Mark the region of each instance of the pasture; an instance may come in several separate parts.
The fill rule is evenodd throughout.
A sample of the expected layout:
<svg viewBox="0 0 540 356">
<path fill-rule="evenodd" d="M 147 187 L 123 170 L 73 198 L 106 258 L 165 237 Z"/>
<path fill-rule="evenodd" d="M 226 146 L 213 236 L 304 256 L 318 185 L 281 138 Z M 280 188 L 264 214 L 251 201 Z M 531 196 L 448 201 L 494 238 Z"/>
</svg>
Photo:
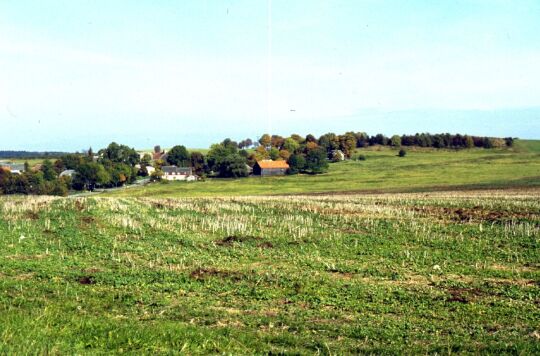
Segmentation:
<svg viewBox="0 0 540 356">
<path fill-rule="evenodd" d="M 538 354 L 540 350 L 540 190 L 535 188 L 511 190 L 474 191 L 455 193 L 230 197 L 161 199 L 143 198 L 100 198 L 0 197 L 0 353 L 94 354 L 111 352 L 148 353 L 303 353 L 435 353 L 470 352 Z M 419 164 L 428 157 L 411 154 L 411 161 L 397 161 L 393 169 L 382 168 L 381 176 L 405 174 L 407 164 Z M 514 159 L 501 152 L 487 181 L 495 181 L 494 173 L 518 167 Z M 485 156 L 475 152 L 468 163 L 456 158 L 456 166 L 474 165 Z M 439 165 L 436 186 L 449 178 L 441 174 L 447 169 Z M 375 152 L 365 164 L 382 160 Z M 457 184 L 466 183 L 457 176 L 450 179 Z M 522 166 L 523 177 L 534 174 Z"/>
</svg>

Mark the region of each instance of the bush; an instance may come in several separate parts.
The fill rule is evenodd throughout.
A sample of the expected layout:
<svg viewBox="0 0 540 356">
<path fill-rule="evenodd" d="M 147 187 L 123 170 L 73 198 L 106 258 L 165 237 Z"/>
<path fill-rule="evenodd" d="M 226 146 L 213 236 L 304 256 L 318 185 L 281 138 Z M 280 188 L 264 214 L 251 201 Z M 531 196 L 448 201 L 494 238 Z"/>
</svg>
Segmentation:
<svg viewBox="0 0 540 356">
<path fill-rule="evenodd" d="M 357 158 L 357 160 L 361 161 L 365 161 L 366 160 L 366 156 L 361 154 L 361 156 L 360 154 Z"/>
<path fill-rule="evenodd" d="M 405 150 L 401 149 L 398 154 L 399 157 L 405 157 L 407 153 Z"/>
</svg>

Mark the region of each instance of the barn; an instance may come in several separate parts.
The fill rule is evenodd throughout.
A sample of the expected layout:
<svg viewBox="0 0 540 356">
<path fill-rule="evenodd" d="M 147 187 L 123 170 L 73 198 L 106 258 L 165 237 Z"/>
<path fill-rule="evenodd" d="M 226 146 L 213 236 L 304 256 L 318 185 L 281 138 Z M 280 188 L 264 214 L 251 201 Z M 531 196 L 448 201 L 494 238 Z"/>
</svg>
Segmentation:
<svg viewBox="0 0 540 356">
<path fill-rule="evenodd" d="M 287 170 L 289 169 L 289 165 L 284 161 L 263 160 L 257 161 L 253 168 L 253 174 L 263 176 L 271 176 L 282 175 L 286 174 Z"/>
</svg>

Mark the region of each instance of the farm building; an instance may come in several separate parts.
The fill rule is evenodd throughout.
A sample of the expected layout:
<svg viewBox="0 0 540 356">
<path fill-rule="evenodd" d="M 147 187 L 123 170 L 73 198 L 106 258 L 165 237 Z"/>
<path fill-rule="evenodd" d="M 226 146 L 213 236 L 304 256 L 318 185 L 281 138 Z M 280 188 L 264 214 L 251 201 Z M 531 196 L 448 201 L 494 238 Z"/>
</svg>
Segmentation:
<svg viewBox="0 0 540 356">
<path fill-rule="evenodd" d="M 289 169 L 289 165 L 284 161 L 263 160 L 257 161 L 253 168 L 253 175 L 267 176 L 284 175 L 287 171 Z"/>
<path fill-rule="evenodd" d="M 191 167 L 164 166 L 163 165 L 162 170 L 164 174 L 163 178 L 167 180 L 174 181 L 178 180 L 187 181 L 194 181 L 198 179 L 198 176 L 194 175 Z"/>
<path fill-rule="evenodd" d="M 344 161 L 345 159 L 345 154 L 340 150 L 333 150 L 332 153 L 332 161 L 336 162 L 340 161 Z"/>
<path fill-rule="evenodd" d="M 67 170 L 65 170 L 60 173 L 59 177 L 73 177 L 76 172 L 75 170 L 69 169 Z"/>
</svg>

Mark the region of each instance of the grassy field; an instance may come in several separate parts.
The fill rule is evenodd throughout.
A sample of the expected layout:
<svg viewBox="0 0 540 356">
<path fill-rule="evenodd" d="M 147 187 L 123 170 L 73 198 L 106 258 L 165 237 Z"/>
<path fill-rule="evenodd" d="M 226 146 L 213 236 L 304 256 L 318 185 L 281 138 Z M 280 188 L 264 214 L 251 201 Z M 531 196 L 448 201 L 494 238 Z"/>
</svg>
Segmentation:
<svg viewBox="0 0 540 356">
<path fill-rule="evenodd" d="M 0 353 L 94 354 L 108 352 L 153 353 L 157 352 L 218 353 L 426 353 L 472 352 L 538 354 L 540 350 L 540 189 L 483 192 L 361 195 L 194 198 L 189 199 L 0 197 Z"/>
<path fill-rule="evenodd" d="M 239 179 L 209 179 L 203 182 L 190 183 L 182 182 L 149 185 L 145 187 L 122 190 L 109 193 L 110 196 L 153 197 L 222 196 L 284 194 L 296 194 L 330 192 L 412 192 L 457 189 L 501 188 L 518 187 L 540 187 L 540 141 L 519 141 L 513 150 L 488 150 L 480 149 L 453 151 L 447 150 L 428 150 L 424 149 L 410 150 L 405 158 L 397 157 L 396 151 L 387 148 L 363 150 L 359 153 L 366 156 L 366 161 L 350 161 L 332 164 L 327 174 L 313 176 L 303 175 L 265 178 L 255 177 Z"/>
</svg>

